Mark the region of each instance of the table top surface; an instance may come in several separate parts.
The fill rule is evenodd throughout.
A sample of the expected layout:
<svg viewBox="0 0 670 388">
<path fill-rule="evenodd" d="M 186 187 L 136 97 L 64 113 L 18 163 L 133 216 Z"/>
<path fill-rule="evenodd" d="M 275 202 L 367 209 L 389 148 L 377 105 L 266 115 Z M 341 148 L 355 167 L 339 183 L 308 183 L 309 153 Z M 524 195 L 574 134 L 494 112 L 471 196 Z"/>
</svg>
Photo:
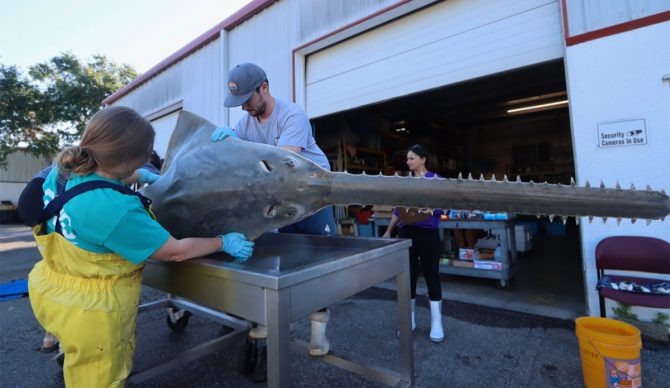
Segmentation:
<svg viewBox="0 0 670 388">
<path fill-rule="evenodd" d="M 278 280 L 284 286 L 318 277 L 324 274 L 365 262 L 411 246 L 411 240 L 350 237 L 342 237 L 271 233 L 265 233 L 255 241 L 253 256 L 244 263 L 234 260 L 230 256 L 220 253 L 179 263 L 178 265 L 195 266 L 199 269 L 207 271 L 213 276 L 266 285 L 268 281 L 276 285 Z M 163 261 L 152 263 L 162 265 Z"/>
</svg>

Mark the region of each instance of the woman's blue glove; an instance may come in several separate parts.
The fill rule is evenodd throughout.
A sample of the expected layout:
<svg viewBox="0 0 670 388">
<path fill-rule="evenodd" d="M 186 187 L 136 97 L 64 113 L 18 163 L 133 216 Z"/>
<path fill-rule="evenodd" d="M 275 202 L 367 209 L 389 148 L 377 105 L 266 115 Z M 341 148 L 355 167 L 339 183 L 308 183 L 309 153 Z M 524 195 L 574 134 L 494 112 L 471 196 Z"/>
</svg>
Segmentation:
<svg viewBox="0 0 670 388">
<path fill-rule="evenodd" d="M 138 171 L 138 183 L 141 184 L 151 184 L 158 180 L 161 177 L 158 175 L 153 173 L 146 169 L 142 168 L 141 167 Z"/>
<path fill-rule="evenodd" d="M 252 255 L 253 251 L 254 242 L 247 240 L 245 236 L 240 233 L 233 232 L 225 235 L 218 235 L 222 240 L 222 251 L 234 257 L 239 260 L 244 262 Z"/>
<path fill-rule="evenodd" d="M 239 137 L 235 132 L 233 129 L 226 127 L 219 127 L 221 128 L 216 128 L 212 135 L 211 136 L 211 141 L 213 142 L 220 141 L 230 136 L 231 137 L 239 138 Z"/>
</svg>

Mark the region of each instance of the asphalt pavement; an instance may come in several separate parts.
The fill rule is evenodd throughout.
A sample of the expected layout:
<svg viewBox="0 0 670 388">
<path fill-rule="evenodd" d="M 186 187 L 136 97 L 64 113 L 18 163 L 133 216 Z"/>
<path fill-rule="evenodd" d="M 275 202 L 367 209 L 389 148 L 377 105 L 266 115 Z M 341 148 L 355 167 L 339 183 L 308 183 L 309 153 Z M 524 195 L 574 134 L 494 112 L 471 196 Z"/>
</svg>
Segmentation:
<svg viewBox="0 0 670 388">
<path fill-rule="evenodd" d="M 445 300 L 443 310 L 446 341 L 434 344 L 428 339 L 430 316 L 427 299 L 421 296 L 417 300 L 417 329 L 414 335 L 415 374 L 417 387 L 578 387 L 583 385 L 578 345 L 573 321 L 558 319 Z M 393 370 L 399 368 L 395 313 L 395 291 L 375 287 L 332 305 L 328 332 L 332 353 L 349 359 Z M 0 303 L 0 386 L 5 387 L 60 387 L 64 385 L 59 365 L 49 355 L 37 351 L 44 333 L 32 314 L 28 296 Z M 143 370 L 173 357 L 180 352 L 214 338 L 221 333 L 221 325 L 197 316 L 192 316 L 184 332 L 175 333 L 167 326 L 165 311 L 155 310 L 141 313 L 138 317 L 135 370 Z M 263 387 L 264 383 L 252 383 L 239 373 L 244 344 L 240 341 L 221 351 L 206 356 L 137 385 L 144 387 Z M 39 257 L 28 228 L 16 225 L 0 225 L 0 282 L 26 278 L 30 270 Z M 294 387 L 379 387 L 384 386 L 294 351 L 291 355 L 291 375 Z M 668 387 L 670 380 L 670 349 L 667 344 L 644 340 L 641 354 L 642 380 L 645 387 Z M 304 319 L 295 323 L 292 334 L 294 338 L 309 341 L 309 320 Z M 143 287 L 141 303 L 159 299 L 163 296 L 155 290 Z"/>
</svg>

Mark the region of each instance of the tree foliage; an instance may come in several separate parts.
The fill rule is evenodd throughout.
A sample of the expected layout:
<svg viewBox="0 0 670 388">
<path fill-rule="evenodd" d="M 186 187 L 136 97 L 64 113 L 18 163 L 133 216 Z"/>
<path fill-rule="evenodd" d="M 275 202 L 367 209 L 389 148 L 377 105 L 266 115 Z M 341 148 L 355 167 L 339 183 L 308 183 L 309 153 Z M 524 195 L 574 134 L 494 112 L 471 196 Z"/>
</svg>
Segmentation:
<svg viewBox="0 0 670 388">
<path fill-rule="evenodd" d="M 88 119 L 100 108 L 102 100 L 135 78 L 137 74 L 133 68 L 127 65 L 119 65 L 100 55 L 93 57 L 85 63 L 70 53 L 64 53 L 45 62 L 30 67 L 27 75 L 22 74 L 15 66 L 0 65 L 0 164 L 5 163 L 8 154 L 20 148 L 38 156 L 46 156 L 55 154 L 61 146 L 72 143 L 78 139 L 85 128 Z"/>
</svg>

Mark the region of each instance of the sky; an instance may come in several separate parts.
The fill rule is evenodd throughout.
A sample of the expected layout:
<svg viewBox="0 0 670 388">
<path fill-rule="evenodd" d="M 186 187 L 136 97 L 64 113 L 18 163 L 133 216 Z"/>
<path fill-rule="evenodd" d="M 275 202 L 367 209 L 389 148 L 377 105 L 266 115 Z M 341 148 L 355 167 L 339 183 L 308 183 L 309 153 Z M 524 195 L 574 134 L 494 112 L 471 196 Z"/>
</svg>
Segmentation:
<svg viewBox="0 0 670 388">
<path fill-rule="evenodd" d="M 0 0 L 0 64 L 17 66 L 23 72 L 27 72 L 28 67 L 45 61 L 68 50 L 84 62 L 93 56 L 100 53 L 116 63 L 131 65 L 138 73 L 143 73 L 234 13 L 252 0 L 194 0 L 188 1 L 166 0 Z"/>
</svg>

